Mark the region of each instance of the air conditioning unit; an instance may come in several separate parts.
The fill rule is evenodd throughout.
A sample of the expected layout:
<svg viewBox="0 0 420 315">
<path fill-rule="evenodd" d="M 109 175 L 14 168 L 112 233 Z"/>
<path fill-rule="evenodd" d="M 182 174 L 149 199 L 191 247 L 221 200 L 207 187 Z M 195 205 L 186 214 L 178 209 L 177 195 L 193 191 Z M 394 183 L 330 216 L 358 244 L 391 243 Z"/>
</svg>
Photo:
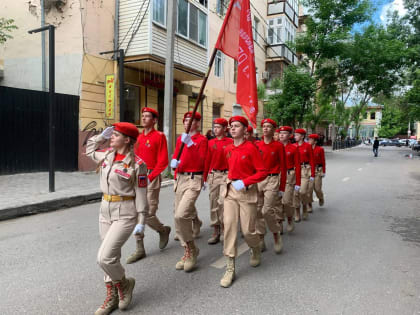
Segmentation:
<svg viewBox="0 0 420 315">
<path fill-rule="evenodd" d="M 270 75 L 268 71 L 264 71 L 262 74 L 262 79 L 267 80 L 269 79 L 269 75 Z"/>
</svg>

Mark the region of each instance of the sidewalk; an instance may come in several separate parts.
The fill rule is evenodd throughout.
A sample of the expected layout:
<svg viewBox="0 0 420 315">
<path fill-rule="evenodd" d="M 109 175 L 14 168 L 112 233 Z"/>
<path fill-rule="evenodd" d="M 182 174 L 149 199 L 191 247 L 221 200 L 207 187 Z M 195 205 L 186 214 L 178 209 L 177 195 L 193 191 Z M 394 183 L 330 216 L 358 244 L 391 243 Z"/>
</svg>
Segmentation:
<svg viewBox="0 0 420 315">
<path fill-rule="evenodd" d="M 76 206 L 86 203 L 100 201 L 102 194 L 99 188 L 99 175 L 94 172 L 55 172 L 55 193 L 48 193 L 48 172 L 39 172 L 37 173 L 29 173 L 0 176 L 0 220 L 4 220 L 26 215 L 57 210 L 58 209 Z M 173 180 L 167 180 L 162 183 L 162 187 L 172 184 Z"/>
</svg>

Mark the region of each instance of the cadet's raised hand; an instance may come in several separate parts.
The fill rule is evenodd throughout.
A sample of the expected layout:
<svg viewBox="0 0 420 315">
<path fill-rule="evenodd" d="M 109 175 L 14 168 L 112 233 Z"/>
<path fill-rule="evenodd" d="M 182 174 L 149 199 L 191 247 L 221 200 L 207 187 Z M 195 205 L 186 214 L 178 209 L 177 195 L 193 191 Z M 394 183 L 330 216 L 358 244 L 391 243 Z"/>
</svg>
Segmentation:
<svg viewBox="0 0 420 315">
<path fill-rule="evenodd" d="M 110 139 L 112 135 L 114 128 L 112 127 L 107 127 L 101 134 L 102 137 L 106 139 Z"/>
</svg>

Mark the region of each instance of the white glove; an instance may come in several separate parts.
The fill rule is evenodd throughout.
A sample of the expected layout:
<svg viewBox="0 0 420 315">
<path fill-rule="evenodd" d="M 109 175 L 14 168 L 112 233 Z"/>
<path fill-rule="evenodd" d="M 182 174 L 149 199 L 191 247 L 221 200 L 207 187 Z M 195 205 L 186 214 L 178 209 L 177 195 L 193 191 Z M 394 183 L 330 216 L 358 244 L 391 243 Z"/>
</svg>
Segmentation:
<svg viewBox="0 0 420 315">
<path fill-rule="evenodd" d="M 312 183 L 314 181 L 314 177 L 310 177 L 309 181 L 310 180 Z"/>
<path fill-rule="evenodd" d="M 192 140 L 190 135 L 185 133 L 184 132 L 181 136 L 181 142 L 182 142 L 188 146 L 186 147 L 189 147 L 193 145 L 195 143 Z"/>
<path fill-rule="evenodd" d="M 172 159 L 170 164 L 171 168 L 175 168 L 173 169 L 177 168 L 181 161 L 179 159 L 179 161 L 175 159 Z"/>
<path fill-rule="evenodd" d="M 141 224 L 137 224 L 134 229 L 133 234 L 133 235 L 138 234 L 142 234 L 144 231 L 145 225 Z"/>
<path fill-rule="evenodd" d="M 235 189 L 235 190 L 239 191 L 245 188 L 244 182 L 241 180 L 237 180 L 233 182 L 232 183 L 232 184 Z"/>
<path fill-rule="evenodd" d="M 203 182 L 203 185 L 202 190 L 205 191 L 206 190 L 208 186 L 207 182 Z"/>
<path fill-rule="evenodd" d="M 284 192 L 283 191 L 279 191 L 278 194 L 279 197 L 283 197 Z"/>
<path fill-rule="evenodd" d="M 101 134 L 102 137 L 106 139 L 110 139 L 114 130 L 114 128 L 112 127 L 107 127 Z"/>
<path fill-rule="evenodd" d="M 295 191 L 299 191 L 300 190 L 300 186 L 296 185 L 295 186 Z"/>
</svg>

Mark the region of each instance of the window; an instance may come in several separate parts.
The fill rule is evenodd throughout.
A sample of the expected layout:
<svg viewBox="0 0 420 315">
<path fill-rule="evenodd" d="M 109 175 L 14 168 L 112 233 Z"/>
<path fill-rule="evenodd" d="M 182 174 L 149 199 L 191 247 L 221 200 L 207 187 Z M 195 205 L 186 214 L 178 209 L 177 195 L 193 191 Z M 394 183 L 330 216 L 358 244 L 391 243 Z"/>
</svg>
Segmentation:
<svg viewBox="0 0 420 315">
<path fill-rule="evenodd" d="M 259 22 L 260 22 L 258 18 L 254 16 L 253 23 L 253 37 L 254 41 L 258 43 L 258 36 Z"/>
<path fill-rule="evenodd" d="M 371 120 L 375 120 L 375 112 L 371 112 L 370 114 L 370 118 Z"/>
<path fill-rule="evenodd" d="M 233 80 L 235 84 L 237 83 L 238 69 L 238 64 L 237 60 L 234 60 L 234 76 Z"/>
<path fill-rule="evenodd" d="M 222 77 L 223 75 L 223 61 L 224 57 L 221 51 L 217 51 L 215 59 L 215 73 L 214 73 L 216 77 Z"/>
<path fill-rule="evenodd" d="M 207 8 L 208 2 L 208 0 L 199 0 L 199 3 L 203 6 Z"/>
<path fill-rule="evenodd" d="M 230 0 L 217 0 L 216 9 L 216 13 L 222 16 L 224 16 L 226 12 L 227 8 L 226 10 L 227 2 Z"/>
<path fill-rule="evenodd" d="M 153 0 L 153 21 L 158 23 L 162 25 L 166 25 L 166 0 Z"/>
<path fill-rule="evenodd" d="M 177 29 L 177 33 L 205 47 L 207 46 L 207 17 L 206 13 L 202 11 L 190 2 L 186 0 L 178 0 L 178 14 Z"/>
<path fill-rule="evenodd" d="M 267 40 L 268 44 L 278 44 L 282 43 L 281 36 L 281 32 L 283 28 L 282 23 L 282 18 L 274 18 L 276 19 L 272 19 L 268 20 L 268 24 L 269 26 L 267 36 Z"/>
<path fill-rule="evenodd" d="M 184 18 L 188 16 L 188 1 L 186 0 L 178 0 L 178 27 L 177 29 L 178 33 L 182 35 L 187 37 L 188 35 L 188 18 Z"/>
</svg>

